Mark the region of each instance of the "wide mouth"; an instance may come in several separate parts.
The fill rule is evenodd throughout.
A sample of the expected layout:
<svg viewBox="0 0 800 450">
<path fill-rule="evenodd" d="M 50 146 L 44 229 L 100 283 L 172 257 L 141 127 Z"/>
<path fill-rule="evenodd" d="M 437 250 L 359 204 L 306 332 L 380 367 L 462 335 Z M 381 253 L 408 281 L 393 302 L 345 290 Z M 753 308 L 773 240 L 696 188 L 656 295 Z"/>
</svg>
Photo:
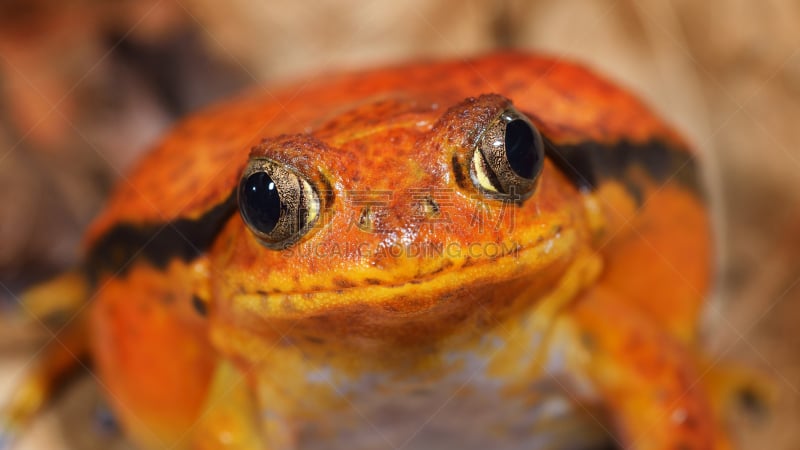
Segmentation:
<svg viewBox="0 0 800 450">
<path fill-rule="evenodd" d="M 370 276 L 373 272 L 360 272 L 355 269 L 348 282 L 332 287 L 292 291 L 262 290 L 237 294 L 232 297 L 238 311 L 268 319 L 298 319 L 315 315 L 346 315 L 358 312 L 359 316 L 368 313 L 384 316 L 406 317 L 424 314 L 435 309 L 448 309 L 447 302 L 459 302 L 463 305 L 471 303 L 481 303 L 487 289 L 499 288 L 522 279 L 532 279 L 531 284 L 546 273 L 549 277 L 557 277 L 567 264 L 577 245 L 579 237 L 575 229 L 559 226 L 553 228 L 547 236 L 533 240 L 534 244 L 520 245 L 510 241 L 502 245 L 507 251 L 492 257 L 476 258 L 443 258 L 439 267 L 417 275 L 391 277 L 391 271 L 380 276 Z"/>
</svg>

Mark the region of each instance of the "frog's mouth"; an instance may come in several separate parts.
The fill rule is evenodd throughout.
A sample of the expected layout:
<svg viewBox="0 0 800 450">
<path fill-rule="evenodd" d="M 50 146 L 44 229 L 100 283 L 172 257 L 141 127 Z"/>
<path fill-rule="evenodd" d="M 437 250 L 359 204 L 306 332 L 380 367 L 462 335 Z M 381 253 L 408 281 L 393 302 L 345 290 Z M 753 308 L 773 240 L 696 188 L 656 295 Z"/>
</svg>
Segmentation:
<svg viewBox="0 0 800 450">
<path fill-rule="evenodd" d="M 339 274 L 331 277 L 332 288 L 311 289 L 295 292 L 265 291 L 235 295 L 233 300 L 239 313 L 261 318 L 271 329 L 302 329 L 311 334 L 371 335 L 375 333 L 404 334 L 413 329 L 425 335 L 477 315 L 499 317 L 526 303 L 531 303 L 548 294 L 558 284 L 574 258 L 579 244 L 579 233 L 572 228 L 555 227 L 549 237 L 537 239 L 533 245 L 505 244 L 506 252 L 484 257 L 439 258 L 437 267 L 418 275 L 408 275 L 404 270 L 383 272 L 373 269 L 347 271 L 348 279 Z"/>
</svg>

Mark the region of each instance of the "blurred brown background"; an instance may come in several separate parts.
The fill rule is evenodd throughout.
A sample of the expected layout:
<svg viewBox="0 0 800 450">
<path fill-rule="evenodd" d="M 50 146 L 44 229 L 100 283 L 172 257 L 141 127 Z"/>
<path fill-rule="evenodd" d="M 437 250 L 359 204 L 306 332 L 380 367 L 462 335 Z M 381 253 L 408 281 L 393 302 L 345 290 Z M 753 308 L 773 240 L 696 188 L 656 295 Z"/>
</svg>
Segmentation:
<svg viewBox="0 0 800 450">
<path fill-rule="evenodd" d="M 720 281 L 707 316 L 706 340 L 714 355 L 746 361 L 771 375 L 780 395 L 774 411 L 762 420 L 745 420 L 736 430 L 744 448 L 800 449 L 800 433 L 794 427 L 800 417 L 800 328 L 794 323 L 800 309 L 799 196 L 800 142 L 800 3 L 789 0 L 668 0 L 453 0 L 365 1 L 235 0 L 223 3 L 209 0 L 5 0 L 0 2 L 0 273 L 0 305 L 13 307 L 13 299 L 25 285 L 70 265 L 78 258 L 80 233 L 102 205 L 109 188 L 175 119 L 247 85 L 284 82 L 317 72 L 374 65 L 426 56 L 463 56 L 500 47 L 536 49 L 586 63 L 632 89 L 689 137 L 703 156 L 712 194 L 720 252 Z M 58 410 L 47 413 L 23 443 L 24 448 L 93 448 L 106 448 L 118 440 L 108 433 L 95 439 L 91 417 L 96 395 L 89 381 L 66 393 Z M 0 360 L 0 389 L 7 391 L 37 347 L 16 345 L 13 337 L 2 336 L 5 357 Z"/>
</svg>

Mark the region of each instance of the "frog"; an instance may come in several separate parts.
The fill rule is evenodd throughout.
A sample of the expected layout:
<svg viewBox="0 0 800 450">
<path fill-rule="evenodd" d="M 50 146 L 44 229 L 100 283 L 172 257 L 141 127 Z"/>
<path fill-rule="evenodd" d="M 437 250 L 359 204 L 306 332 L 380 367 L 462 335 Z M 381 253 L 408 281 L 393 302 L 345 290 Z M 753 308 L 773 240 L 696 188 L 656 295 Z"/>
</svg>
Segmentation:
<svg viewBox="0 0 800 450">
<path fill-rule="evenodd" d="M 686 140 L 634 95 L 578 63 L 533 53 L 504 51 L 463 59 L 433 60 L 327 75 L 276 88 L 260 86 L 180 121 L 120 183 L 85 235 L 83 263 L 76 269 L 28 292 L 22 300 L 34 317 L 61 317 L 52 339 L 0 416 L 0 435 L 9 443 L 44 406 L 61 379 L 85 356 L 123 432 L 140 448 L 209 449 L 419 448 L 626 448 L 644 450 L 730 449 L 730 439 L 705 374 L 699 329 L 713 274 L 713 236 L 696 153 Z"/>
</svg>

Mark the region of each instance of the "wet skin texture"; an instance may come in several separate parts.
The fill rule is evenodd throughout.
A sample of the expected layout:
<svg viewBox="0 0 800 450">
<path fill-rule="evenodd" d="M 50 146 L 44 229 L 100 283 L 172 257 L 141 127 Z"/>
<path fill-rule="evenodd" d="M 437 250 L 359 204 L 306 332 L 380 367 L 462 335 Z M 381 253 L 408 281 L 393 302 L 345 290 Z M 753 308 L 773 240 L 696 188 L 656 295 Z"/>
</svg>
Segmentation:
<svg viewBox="0 0 800 450">
<path fill-rule="evenodd" d="M 472 448 L 589 448 L 604 445 L 647 450 L 728 448 L 696 366 L 696 328 L 710 274 L 709 222 L 695 179 L 695 163 L 683 139 L 632 96 L 577 65 L 537 56 L 505 52 L 465 61 L 429 62 L 351 74 L 329 76 L 277 90 L 257 90 L 183 120 L 131 173 L 87 234 L 86 274 L 96 288 L 87 321 L 95 369 L 126 432 L 142 447 L 205 448 Z M 264 244 L 238 214 L 237 188 L 251 161 L 267 161 L 306 182 L 318 200 L 312 223 L 284 249 Z M 540 132 L 547 158 L 531 189 L 509 196 L 489 192 L 473 165 L 481 140 L 502 113 L 516 110 Z"/>
</svg>

